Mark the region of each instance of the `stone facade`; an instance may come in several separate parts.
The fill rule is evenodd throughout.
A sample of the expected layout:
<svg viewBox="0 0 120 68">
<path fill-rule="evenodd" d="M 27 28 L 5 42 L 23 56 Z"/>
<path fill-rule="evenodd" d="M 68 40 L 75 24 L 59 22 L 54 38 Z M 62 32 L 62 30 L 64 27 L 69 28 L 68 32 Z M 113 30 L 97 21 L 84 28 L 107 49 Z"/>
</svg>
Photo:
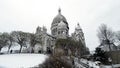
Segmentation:
<svg viewBox="0 0 120 68">
<path fill-rule="evenodd" d="M 43 26 L 44 27 L 40 27 L 38 26 L 36 30 L 36 36 L 41 36 L 42 42 L 42 44 L 36 44 L 34 48 L 35 52 L 39 52 L 39 50 L 42 50 L 43 52 L 47 52 L 48 49 L 52 50 L 50 51 L 54 50 L 55 46 L 54 46 L 57 39 L 67 39 L 69 36 L 70 38 L 69 33 L 69 28 L 68 23 L 66 19 L 61 13 L 61 9 L 58 10 L 58 15 L 54 18 L 52 23 L 51 26 L 51 35 L 47 33 L 47 29 Z M 75 29 L 75 31 L 72 35 L 72 38 L 77 41 L 81 40 L 80 41 L 85 45 L 84 33 L 83 34 L 81 27 L 80 29 L 79 23 Z"/>
<path fill-rule="evenodd" d="M 42 43 L 40 44 L 39 45 L 40 46 L 42 46 L 38 49 L 33 49 L 37 52 L 39 51 L 39 50 L 40 48 L 42 52 L 46 52 L 48 48 L 49 49 L 53 49 L 53 45 L 55 45 L 55 37 L 54 37 L 51 35 L 47 33 L 47 29 L 43 26 L 44 27 L 40 27 L 38 26 L 36 30 L 36 36 L 40 36 L 41 38 Z M 38 45 L 38 44 L 37 43 L 34 48 L 38 47 L 36 45 Z M 37 50 L 38 51 L 36 51 L 36 50 Z"/>
</svg>

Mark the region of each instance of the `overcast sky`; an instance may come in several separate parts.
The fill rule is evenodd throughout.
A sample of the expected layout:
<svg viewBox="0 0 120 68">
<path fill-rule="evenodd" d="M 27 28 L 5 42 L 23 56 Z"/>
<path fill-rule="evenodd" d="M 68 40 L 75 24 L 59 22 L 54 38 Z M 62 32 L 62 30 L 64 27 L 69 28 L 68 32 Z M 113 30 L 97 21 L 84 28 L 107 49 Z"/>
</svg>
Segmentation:
<svg viewBox="0 0 120 68">
<path fill-rule="evenodd" d="M 49 30 L 46 31 L 50 34 L 51 33 L 50 29 L 53 18 L 58 14 L 58 10 L 59 6 L 61 8 L 61 12 L 66 18 L 68 22 L 70 30 L 69 29 L 69 34 L 73 33 L 76 25 L 77 25 L 78 21 L 79 23 L 82 28 L 85 35 L 86 44 L 89 48 L 90 50 L 94 50 L 99 44 L 97 36 L 97 32 L 98 26 L 102 23 L 108 24 L 106 25 L 116 31 L 120 30 L 120 0 L 0 0 L 0 32 L 10 32 L 16 30 L 27 32 L 31 32 L 32 33 L 36 31 L 37 26 L 47 26 L 45 27 Z"/>
</svg>

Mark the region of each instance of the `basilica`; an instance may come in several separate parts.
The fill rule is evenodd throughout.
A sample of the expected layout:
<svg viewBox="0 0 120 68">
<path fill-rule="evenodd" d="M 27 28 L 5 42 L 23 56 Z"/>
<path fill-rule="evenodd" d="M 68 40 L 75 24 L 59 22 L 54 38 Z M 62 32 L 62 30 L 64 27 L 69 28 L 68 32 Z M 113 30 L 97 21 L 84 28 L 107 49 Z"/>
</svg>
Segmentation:
<svg viewBox="0 0 120 68">
<path fill-rule="evenodd" d="M 55 48 L 55 44 L 57 39 L 66 39 L 70 37 L 74 40 L 77 41 L 81 41 L 84 46 L 86 46 L 85 41 L 84 34 L 78 22 L 77 27 L 75 27 L 75 29 L 74 34 L 73 32 L 70 36 L 69 33 L 69 22 L 67 22 L 67 19 L 62 15 L 61 10 L 62 9 L 58 9 L 58 13 L 54 18 L 51 24 L 51 29 L 50 27 L 51 31 L 51 34 L 49 34 L 48 35 L 47 30 L 45 26 L 41 27 L 38 26 L 36 30 L 35 36 L 36 35 L 37 36 L 41 36 L 42 44 L 37 43 L 34 48 L 35 53 L 36 52 L 39 52 L 39 50 L 43 50 L 41 51 L 46 52 L 49 48 L 49 50 L 53 50 Z"/>
</svg>

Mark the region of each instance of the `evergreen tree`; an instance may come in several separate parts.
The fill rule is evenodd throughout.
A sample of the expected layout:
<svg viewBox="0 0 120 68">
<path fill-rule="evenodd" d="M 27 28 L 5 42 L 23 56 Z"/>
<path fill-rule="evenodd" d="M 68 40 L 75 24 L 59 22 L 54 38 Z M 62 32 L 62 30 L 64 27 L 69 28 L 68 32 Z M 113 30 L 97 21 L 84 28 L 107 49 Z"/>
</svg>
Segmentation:
<svg viewBox="0 0 120 68">
<path fill-rule="evenodd" d="M 94 60 L 102 62 L 104 64 L 108 63 L 108 58 L 106 54 L 107 53 L 102 50 L 100 49 L 102 48 L 97 47 L 95 51 L 94 58 Z"/>
</svg>

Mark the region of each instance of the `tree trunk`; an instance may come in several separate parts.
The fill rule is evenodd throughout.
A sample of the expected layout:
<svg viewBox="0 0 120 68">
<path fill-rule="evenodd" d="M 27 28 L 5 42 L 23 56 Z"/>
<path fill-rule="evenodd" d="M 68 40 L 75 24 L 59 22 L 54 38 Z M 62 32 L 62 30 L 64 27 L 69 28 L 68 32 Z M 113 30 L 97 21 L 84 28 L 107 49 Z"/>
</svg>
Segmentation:
<svg viewBox="0 0 120 68">
<path fill-rule="evenodd" d="M 31 50 L 31 53 L 34 53 L 33 47 Z"/>
<path fill-rule="evenodd" d="M 9 54 L 9 51 L 12 45 L 12 42 L 11 42 L 8 48 L 7 54 L 8 52 Z"/>
<path fill-rule="evenodd" d="M 2 48 L 3 47 L 0 47 L 0 53 Z"/>
<path fill-rule="evenodd" d="M 20 45 L 20 48 L 19 53 L 21 53 L 22 47 L 22 45 Z"/>
</svg>

